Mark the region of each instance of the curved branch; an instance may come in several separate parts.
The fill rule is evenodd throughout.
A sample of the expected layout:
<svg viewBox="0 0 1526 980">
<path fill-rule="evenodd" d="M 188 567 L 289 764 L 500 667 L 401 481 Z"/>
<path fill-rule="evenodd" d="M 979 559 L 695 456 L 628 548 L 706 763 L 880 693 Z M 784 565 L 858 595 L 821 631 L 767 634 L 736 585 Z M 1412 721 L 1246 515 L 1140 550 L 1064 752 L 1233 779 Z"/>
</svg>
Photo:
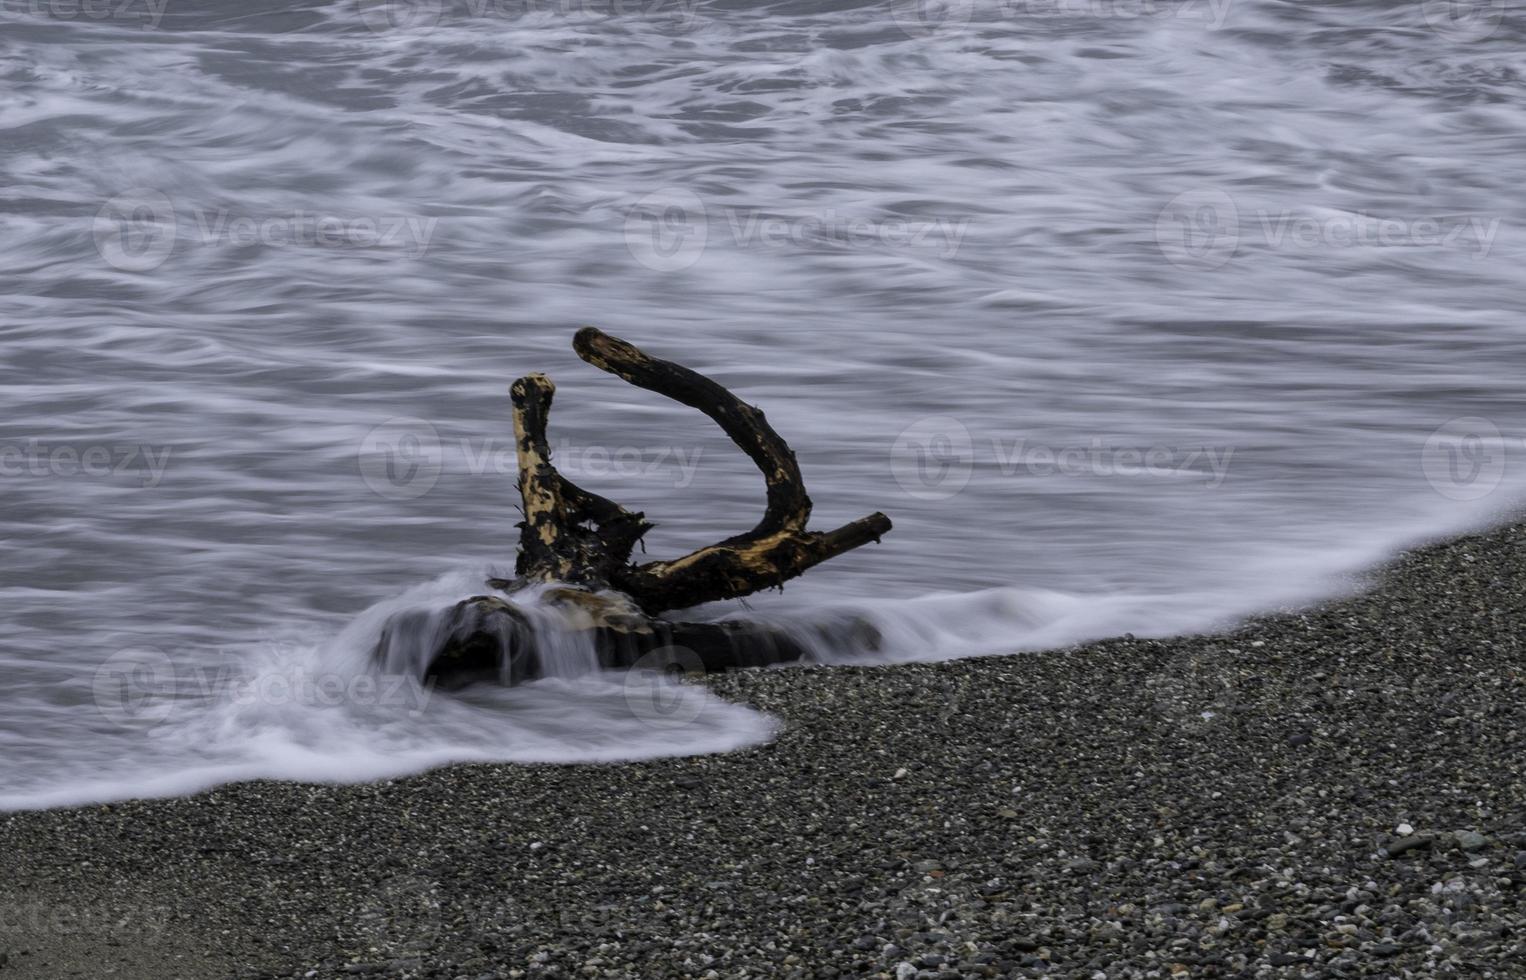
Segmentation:
<svg viewBox="0 0 1526 980">
<path fill-rule="evenodd" d="M 587 326 L 576 334 L 573 347 L 582 359 L 637 386 L 651 390 L 696 409 L 713 419 L 759 468 L 767 484 L 767 508 L 756 528 L 672 561 L 622 567 L 611 580 L 613 586 L 630 595 L 649 613 L 737 597 L 780 585 L 817 564 L 878 539 L 892 528 L 889 519 L 879 512 L 827 533 L 806 531 L 812 506 L 793 451 L 768 423 L 760 410 L 741 401 L 724 387 L 688 368 L 652 357 L 631 344 Z"/>
<path fill-rule="evenodd" d="M 762 411 L 745 403 L 721 385 L 691 369 L 650 356 L 628 342 L 605 334 L 594 327 L 584 327 L 574 336 L 573 349 L 583 360 L 636 386 L 650 390 L 702 412 L 716 422 L 726 434 L 756 464 L 766 480 L 767 502 L 765 514 L 748 537 L 765 536 L 785 530 L 804 530 L 813 506 L 807 494 L 795 455 L 786 442 L 770 427 Z"/>
</svg>

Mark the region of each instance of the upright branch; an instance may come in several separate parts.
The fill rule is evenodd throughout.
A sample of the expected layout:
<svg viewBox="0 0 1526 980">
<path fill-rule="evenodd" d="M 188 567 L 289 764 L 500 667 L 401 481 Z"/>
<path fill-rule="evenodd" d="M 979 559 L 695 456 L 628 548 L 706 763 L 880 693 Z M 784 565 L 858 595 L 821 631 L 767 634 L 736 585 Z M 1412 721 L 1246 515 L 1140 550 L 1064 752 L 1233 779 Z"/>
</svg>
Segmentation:
<svg viewBox="0 0 1526 980">
<path fill-rule="evenodd" d="M 554 387 L 544 375 L 533 374 L 516 381 L 512 389 L 521 491 L 525 513 L 516 573 L 523 579 L 568 582 L 624 592 L 648 615 L 744 595 L 779 585 L 817 564 L 879 538 L 892 527 L 889 519 L 879 512 L 825 533 L 806 530 L 812 506 L 793 451 L 768 423 L 761 410 L 744 403 L 718 383 L 682 366 L 649 356 L 635 346 L 588 326 L 576 333 L 573 348 L 583 360 L 630 383 L 665 396 L 707 414 L 752 459 L 765 477 L 766 508 L 755 528 L 674 560 L 635 565 L 629 561 L 632 549 L 650 527 L 642 515 L 577 487 L 554 469 L 544 432 Z"/>
<path fill-rule="evenodd" d="M 627 563 L 637 542 L 652 527 L 640 513 L 632 513 L 612 501 L 578 487 L 554 468 L 546 435 L 547 420 L 555 388 L 549 378 L 537 372 L 516 381 L 511 388 L 520 491 L 525 518 L 521 525 L 520 551 L 515 570 L 519 578 L 535 581 L 555 581 L 606 588 L 615 574 Z"/>
</svg>

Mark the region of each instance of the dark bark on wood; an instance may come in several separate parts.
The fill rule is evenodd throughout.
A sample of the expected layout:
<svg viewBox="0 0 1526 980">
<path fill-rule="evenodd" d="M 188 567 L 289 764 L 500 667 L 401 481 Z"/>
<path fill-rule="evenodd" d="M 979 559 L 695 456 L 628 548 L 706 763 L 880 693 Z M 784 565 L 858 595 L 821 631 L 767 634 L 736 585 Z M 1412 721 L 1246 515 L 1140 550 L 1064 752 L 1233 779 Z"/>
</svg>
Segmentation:
<svg viewBox="0 0 1526 980">
<path fill-rule="evenodd" d="M 569 626 L 569 632 L 585 634 L 601 669 L 620 669 L 647 665 L 659 670 L 671 665 L 687 670 L 714 672 L 795 661 L 806 655 L 799 642 L 783 631 L 754 624 L 728 622 L 689 623 L 646 620 L 639 629 L 608 623 Z M 425 668 L 424 679 L 452 689 L 483 681 L 514 685 L 546 676 L 548 667 L 537 644 L 535 630 L 523 611 L 515 604 L 497 596 L 479 596 L 459 602 L 448 615 L 448 627 L 439 650 Z M 384 651 L 393 640 L 383 636 Z"/>
<path fill-rule="evenodd" d="M 892 528 L 889 519 L 879 512 L 828 533 L 806 531 L 812 506 L 793 451 L 768 423 L 762 411 L 743 402 L 719 384 L 687 368 L 651 357 L 632 345 L 587 326 L 575 335 L 574 350 L 586 361 L 635 385 L 661 394 L 706 413 L 753 461 L 765 477 L 767 504 L 763 517 L 753 529 L 674 560 L 621 568 L 610 581 L 613 587 L 631 596 L 650 614 L 744 595 L 780 585 L 817 564 L 878 539 Z"/>
<path fill-rule="evenodd" d="M 766 508 L 754 528 L 676 559 L 633 564 L 630 555 L 652 525 L 641 515 L 575 485 L 554 468 L 546 432 L 555 386 L 541 373 L 519 378 L 511 388 L 523 520 L 514 580 L 490 580 L 489 586 L 511 595 L 537 583 L 560 583 L 550 601 L 570 612 L 569 628 L 588 631 L 602 667 L 628 667 L 655 650 L 675 646 L 686 648 L 707 671 L 800 659 L 804 652 L 798 643 L 779 630 L 733 623 L 674 623 L 658 618 L 662 612 L 745 595 L 781 585 L 819 563 L 878 539 L 892 528 L 889 519 L 879 512 L 824 533 L 806 530 L 812 507 L 794 453 L 761 413 L 709 378 L 674 363 L 655 358 L 626 342 L 587 326 L 577 333 L 572 346 L 583 360 L 630 383 L 704 412 L 757 465 L 765 480 Z M 493 678 L 514 684 L 545 672 L 525 611 L 498 596 L 477 596 L 455 606 L 426 676 L 457 683 Z M 377 654 L 386 661 L 394 638 L 409 631 L 390 623 Z"/>
</svg>

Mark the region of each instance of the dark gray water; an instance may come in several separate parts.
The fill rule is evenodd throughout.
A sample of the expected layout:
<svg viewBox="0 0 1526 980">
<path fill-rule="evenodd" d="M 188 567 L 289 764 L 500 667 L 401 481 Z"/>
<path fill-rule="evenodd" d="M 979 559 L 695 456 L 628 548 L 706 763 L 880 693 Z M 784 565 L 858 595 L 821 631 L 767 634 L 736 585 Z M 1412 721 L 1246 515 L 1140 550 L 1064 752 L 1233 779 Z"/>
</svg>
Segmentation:
<svg viewBox="0 0 1526 980">
<path fill-rule="evenodd" d="M 765 410 L 799 452 L 822 527 L 884 509 L 897 523 L 882 545 L 839 559 L 753 609 L 796 620 L 846 605 L 881 621 L 893 660 L 1005 652 L 1113 633 L 1179 632 L 1327 593 L 1402 544 L 1476 523 L 1519 501 L 1526 472 L 1522 258 L 1526 211 L 1526 40 L 1520 8 L 1468 2 L 830 2 L 280 3 L 0 0 L 0 453 L 4 540 L 0 805 L 173 792 L 245 775 L 362 779 L 462 758 L 610 758 L 719 749 L 767 737 L 767 719 L 691 695 L 683 712 L 636 710 L 626 680 L 585 676 L 462 703 L 413 689 L 323 699 L 299 680 L 353 681 L 381 616 L 406 604 L 443 604 L 512 564 L 516 515 L 506 387 L 517 374 L 545 369 L 559 384 L 553 434 L 566 472 L 660 522 L 649 548 L 670 555 L 750 526 L 761 506 L 760 478 L 705 418 L 584 366 L 568 349 L 574 328 L 589 322 L 713 375 Z"/>
</svg>

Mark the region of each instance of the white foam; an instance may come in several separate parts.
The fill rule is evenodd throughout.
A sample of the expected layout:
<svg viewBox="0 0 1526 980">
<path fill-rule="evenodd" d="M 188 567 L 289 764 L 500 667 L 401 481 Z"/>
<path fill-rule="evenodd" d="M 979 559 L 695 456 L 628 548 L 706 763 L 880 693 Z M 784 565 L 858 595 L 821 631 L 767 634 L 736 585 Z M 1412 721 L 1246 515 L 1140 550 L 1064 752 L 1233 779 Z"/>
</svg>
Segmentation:
<svg viewBox="0 0 1526 980">
<path fill-rule="evenodd" d="M 698 4 L 621 17 L 504 14 L 516 4 L 446 4 L 440 20 L 371 29 L 350 2 L 232 12 L 171 5 L 163 26 L 22 11 L 6 24 L 28 43 L 0 49 L 3 207 L 10 235 L 0 236 L 0 449 L 108 449 L 112 473 L 4 475 L 5 582 L 0 582 L 0 807 L 185 792 L 239 778 L 367 779 L 465 759 L 566 761 L 719 750 L 769 737 L 771 720 L 698 693 L 692 723 L 664 728 L 665 681 L 648 691 L 656 716 L 633 713 L 625 678 L 593 674 L 587 648 L 564 648 L 553 660 L 561 676 L 512 692 L 384 705 L 327 705 L 279 694 L 302 676 L 365 677 L 378 624 L 400 608 L 440 609 L 480 588 L 484 565 L 512 560 L 517 514 L 506 384 L 525 371 L 546 370 L 558 383 L 553 438 L 575 478 L 659 522 L 646 544 L 662 558 L 745 529 L 760 507 L 758 474 L 704 418 L 582 365 L 566 346 L 573 327 L 592 322 L 714 376 L 760 407 L 798 451 L 823 529 L 883 509 L 897 525 L 881 544 L 840 558 L 741 611 L 798 628 L 825 662 L 934 659 L 1055 647 L 1109 634 L 1170 635 L 1333 594 L 1401 546 L 1484 523 L 1521 501 L 1526 405 L 1519 396 L 1520 265 L 1526 216 L 1513 137 L 1526 123 L 1512 24 L 1478 43 L 1443 43 L 1419 5 L 1211 5 L 1043 16 L 1039 5 L 975 4 L 974 23 L 908 33 L 893 16 L 911 3 Z M 105 262 L 92 237 L 104 201 L 145 187 L 173 199 L 177 240 L 161 268 L 129 272 Z M 294 215 L 436 223 L 429 241 L 357 247 L 241 245 L 207 232 L 237 219 L 278 224 Z M 703 199 L 686 232 L 707 237 L 687 269 L 656 270 L 632 248 L 632 210 L 643 197 L 680 188 Z M 1166 252 L 1177 195 L 1222 192 L 1238 205 L 1236 250 L 1214 269 L 1178 264 Z M 1340 229 L 1368 220 L 1501 220 L 1492 246 L 1302 242 L 1290 221 Z M 955 419 L 972 440 L 964 484 L 931 495 L 900 483 L 900 436 L 932 418 Z M 436 433 L 429 483 L 392 496 L 361 471 L 367 436 L 398 416 L 422 418 Z M 1110 446 L 1180 450 L 1183 466 L 1152 475 L 1112 465 L 1061 475 L 1010 457 L 1017 440 L 1050 453 Z M 1453 482 L 1433 434 L 1461 418 L 1484 419 L 1502 435 L 1479 482 Z M 187 689 L 115 707 L 95 683 L 125 661 L 151 677 L 162 655 Z M 818 639 L 813 622 L 866 618 L 883 638 L 878 650 Z M 956 251 L 887 236 L 903 222 L 964 223 Z M 171 450 L 157 477 L 117 448 Z M 1184 462 L 1198 448 L 1224 453 L 1227 471 Z M 619 451 L 639 454 L 634 473 L 608 469 Z"/>
</svg>

